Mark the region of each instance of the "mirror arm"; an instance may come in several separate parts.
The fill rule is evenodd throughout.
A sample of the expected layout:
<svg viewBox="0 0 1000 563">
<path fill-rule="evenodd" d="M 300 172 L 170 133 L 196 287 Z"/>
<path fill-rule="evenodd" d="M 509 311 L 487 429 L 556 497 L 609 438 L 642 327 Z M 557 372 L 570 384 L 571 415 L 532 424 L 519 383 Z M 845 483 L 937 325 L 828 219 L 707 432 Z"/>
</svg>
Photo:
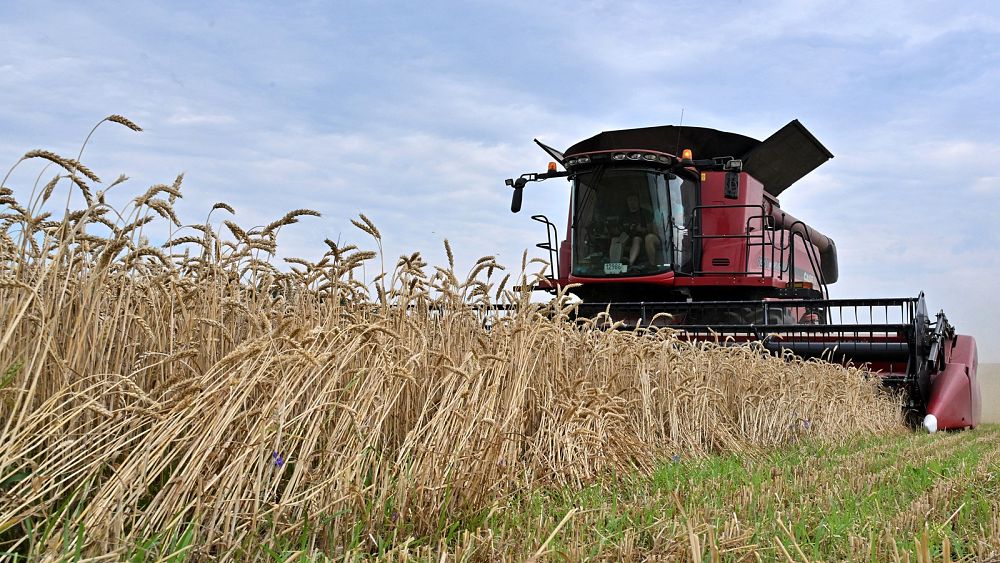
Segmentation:
<svg viewBox="0 0 1000 563">
<path fill-rule="evenodd" d="M 512 196 L 511 209 L 513 213 L 518 213 L 521 209 L 523 197 L 523 190 L 527 182 L 540 181 L 551 178 L 562 177 L 566 177 L 570 175 L 569 171 L 554 171 L 543 173 L 529 173 L 523 174 L 516 179 L 509 179 L 505 180 L 505 185 L 512 187 L 514 191 Z"/>
</svg>

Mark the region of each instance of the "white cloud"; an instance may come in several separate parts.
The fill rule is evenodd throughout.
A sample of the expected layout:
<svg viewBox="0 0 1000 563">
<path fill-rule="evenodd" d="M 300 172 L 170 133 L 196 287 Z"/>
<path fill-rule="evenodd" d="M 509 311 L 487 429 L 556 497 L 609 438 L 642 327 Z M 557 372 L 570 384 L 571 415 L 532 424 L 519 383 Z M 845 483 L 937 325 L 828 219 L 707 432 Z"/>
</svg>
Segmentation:
<svg viewBox="0 0 1000 563">
<path fill-rule="evenodd" d="M 179 125 L 183 126 L 194 125 L 215 125 L 236 123 L 236 119 L 233 116 L 220 114 L 204 114 L 183 110 L 174 113 L 165 119 L 165 123 L 169 125 Z"/>
<path fill-rule="evenodd" d="M 974 181 L 973 186 L 973 191 L 979 194 L 1000 194 L 1000 176 L 981 176 Z"/>
</svg>

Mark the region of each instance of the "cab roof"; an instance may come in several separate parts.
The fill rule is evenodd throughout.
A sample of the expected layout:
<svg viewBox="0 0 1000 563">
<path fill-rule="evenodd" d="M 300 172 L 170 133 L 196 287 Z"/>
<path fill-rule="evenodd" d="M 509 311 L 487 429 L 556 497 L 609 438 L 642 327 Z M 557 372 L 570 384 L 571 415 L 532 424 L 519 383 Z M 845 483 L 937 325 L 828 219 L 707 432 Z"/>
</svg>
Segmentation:
<svg viewBox="0 0 1000 563">
<path fill-rule="evenodd" d="M 676 155 L 683 149 L 691 149 L 696 160 L 726 157 L 743 160 L 743 169 L 763 184 L 766 191 L 775 196 L 834 156 L 797 120 L 793 120 L 763 141 L 735 133 L 700 127 L 666 125 L 604 132 L 574 144 L 565 151 L 564 157 L 600 151 L 627 150 L 652 150 Z"/>
</svg>

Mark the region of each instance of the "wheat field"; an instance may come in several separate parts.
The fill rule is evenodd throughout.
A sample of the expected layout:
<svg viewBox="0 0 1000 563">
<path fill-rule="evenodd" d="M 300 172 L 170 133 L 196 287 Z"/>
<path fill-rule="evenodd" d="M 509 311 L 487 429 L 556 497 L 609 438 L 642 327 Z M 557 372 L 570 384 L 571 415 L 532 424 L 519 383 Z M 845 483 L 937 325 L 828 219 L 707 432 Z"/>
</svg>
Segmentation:
<svg viewBox="0 0 1000 563">
<path fill-rule="evenodd" d="M 632 332 L 594 329 L 607 319 L 572 320 L 565 295 L 540 304 L 527 291 L 539 267 L 526 259 L 511 273 L 487 255 L 467 271 L 458 271 L 446 242 L 449 264 L 432 268 L 417 253 L 391 261 L 381 253 L 382 234 L 363 214 L 356 221 L 358 246 L 319 241 L 314 257 L 277 259 L 278 234 L 316 211 L 294 210 L 263 227 L 240 227 L 229 204 L 215 203 L 204 222 L 183 223 L 173 209 L 184 188 L 183 177 L 144 190 L 121 209 L 105 203 L 107 189 L 130 190 L 124 176 L 107 184 L 77 159 L 38 150 L 26 153 L 14 167 L 48 167 L 38 184 L 0 186 L 0 551 L 27 559 L 157 557 L 252 559 L 267 556 L 268 546 L 291 542 L 313 556 L 348 558 L 380 553 L 445 555 L 455 547 L 449 538 L 477 532 L 475 523 L 524 492 L 552 486 L 584 487 L 616 475 L 649 473 L 663 459 L 727 452 L 749 457 L 805 438 L 830 441 L 902 431 L 899 403 L 857 369 L 769 356 L 757 348 L 684 343 L 668 329 Z M 110 116 L 99 125 L 142 129 L 123 116 Z M 70 193 L 86 204 L 70 210 Z"/>
</svg>

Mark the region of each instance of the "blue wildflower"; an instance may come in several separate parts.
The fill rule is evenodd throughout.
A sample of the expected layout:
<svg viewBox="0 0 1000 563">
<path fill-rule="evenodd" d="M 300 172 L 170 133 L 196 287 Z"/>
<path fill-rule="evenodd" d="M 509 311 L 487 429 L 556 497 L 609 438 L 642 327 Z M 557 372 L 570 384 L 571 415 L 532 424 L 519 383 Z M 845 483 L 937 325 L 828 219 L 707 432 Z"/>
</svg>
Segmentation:
<svg viewBox="0 0 1000 563">
<path fill-rule="evenodd" d="M 284 465 L 285 461 L 282 455 L 279 452 L 275 451 L 272 454 L 272 458 L 276 467 L 281 467 Z"/>
</svg>

